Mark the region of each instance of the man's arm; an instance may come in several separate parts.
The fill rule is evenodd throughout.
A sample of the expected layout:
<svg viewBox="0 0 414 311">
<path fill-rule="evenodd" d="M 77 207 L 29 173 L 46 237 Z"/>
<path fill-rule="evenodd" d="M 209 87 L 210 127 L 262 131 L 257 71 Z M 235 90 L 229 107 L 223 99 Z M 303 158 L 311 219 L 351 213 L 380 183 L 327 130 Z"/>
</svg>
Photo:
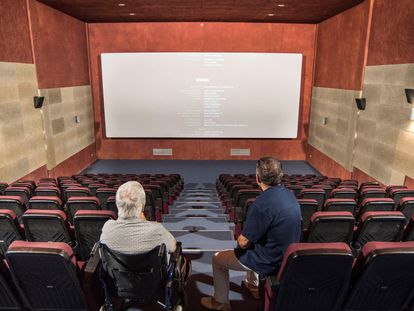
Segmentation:
<svg viewBox="0 0 414 311">
<path fill-rule="evenodd" d="M 249 247 L 250 243 L 250 241 L 245 237 L 241 234 L 240 234 L 237 240 L 238 246 L 243 249 L 247 249 Z"/>
</svg>

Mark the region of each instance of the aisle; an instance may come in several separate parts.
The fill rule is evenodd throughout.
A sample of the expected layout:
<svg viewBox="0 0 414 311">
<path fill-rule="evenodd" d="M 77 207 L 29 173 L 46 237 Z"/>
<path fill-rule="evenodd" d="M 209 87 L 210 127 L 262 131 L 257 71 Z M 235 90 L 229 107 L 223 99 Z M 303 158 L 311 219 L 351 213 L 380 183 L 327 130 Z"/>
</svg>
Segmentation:
<svg viewBox="0 0 414 311">
<path fill-rule="evenodd" d="M 184 253 L 192 260 L 193 266 L 193 275 L 191 280 L 187 286 L 187 292 L 189 299 L 189 305 L 187 309 L 193 311 L 200 310 L 204 310 L 199 303 L 201 297 L 213 294 L 213 286 L 211 260 L 214 253 L 221 250 L 232 249 L 237 245 L 233 235 L 234 224 L 229 223 L 216 191 L 214 183 L 191 183 L 185 185 L 184 189 L 180 196 L 170 208 L 169 214 L 163 215 L 163 225 L 175 236 L 177 240 L 182 242 Z M 240 285 L 245 276 L 244 272 L 231 271 L 230 275 L 230 298 L 233 310 L 242 311 L 253 311 L 257 310 L 259 306 L 259 302 L 253 299 L 245 288 Z"/>
</svg>

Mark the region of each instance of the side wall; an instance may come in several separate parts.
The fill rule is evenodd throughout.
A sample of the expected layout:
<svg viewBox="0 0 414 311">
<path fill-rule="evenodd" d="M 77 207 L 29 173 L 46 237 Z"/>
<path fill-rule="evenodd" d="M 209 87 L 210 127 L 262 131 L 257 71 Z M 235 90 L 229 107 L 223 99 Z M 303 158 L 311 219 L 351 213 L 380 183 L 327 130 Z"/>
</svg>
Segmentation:
<svg viewBox="0 0 414 311">
<path fill-rule="evenodd" d="M 352 172 L 352 160 L 357 117 L 357 109 L 355 103 L 355 98 L 360 97 L 362 86 L 362 78 L 364 67 L 365 50 L 367 42 L 368 26 L 370 11 L 370 2 L 369 0 L 323 22 L 318 25 L 318 34 L 315 73 L 315 80 L 312 97 L 312 103 L 310 124 L 309 145 L 318 150 L 329 158 L 334 160 L 340 166 L 348 172 Z M 313 158 L 308 156 L 308 161 L 323 172 L 326 171 L 326 159 L 320 159 L 316 154 Z M 326 124 L 322 121 L 327 118 Z"/>
<path fill-rule="evenodd" d="M 348 171 L 351 176 L 361 181 L 377 180 L 384 184 L 409 184 L 414 175 L 414 159 L 412 155 L 414 148 L 414 122 L 409 120 L 412 105 L 408 104 L 405 98 L 404 88 L 414 88 L 414 42 L 411 37 L 414 32 L 411 14 L 414 10 L 414 2 L 407 0 L 388 1 L 384 0 L 367 0 L 362 4 L 319 24 L 314 95 L 312 101 L 312 107 L 309 144 L 320 152 L 315 152 L 310 148 L 308 159 L 315 167 L 323 172 L 328 171 L 330 167 L 340 166 Z M 334 102 L 338 102 L 338 120 L 335 124 L 336 132 L 334 136 L 329 122 L 330 112 L 329 106 L 335 106 Z M 345 19 L 349 21 L 348 27 L 330 28 L 332 35 L 330 39 L 326 36 L 325 26 Z M 367 102 L 366 110 L 356 112 L 354 97 L 365 97 Z M 345 136 L 338 135 L 338 123 L 344 117 L 347 131 Z M 338 50 L 333 49 L 331 55 L 327 57 L 324 40 L 334 45 L 336 39 Z M 346 54 L 352 67 L 344 68 L 341 64 Z M 342 112 L 347 104 L 354 111 L 349 115 Z M 328 125 L 321 125 L 322 116 L 328 116 Z M 355 30 L 354 39 L 350 40 L 351 28 Z M 345 94 L 345 90 L 350 88 L 357 92 Z M 359 15 L 365 23 L 355 23 Z M 329 61 L 321 66 L 317 60 L 321 59 L 321 65 L 325 58 Z M 337 70 L 332 70 L 334 63 L 338 63 Z M 343 91 L 336 89 L 342 84 Z M 349 77 L 349 81 L 344 80 L 345 76 Z M 352 54 L 356 50 L 361 52 Z M 354 40 L 360 38 L 359 42 Z"/>
<path fill-rule="evenodd" d="M 32 178 L 36 179 L 53 174 L 72 174 L 79 171 L 95 160 L 95 155 L 92 104 L 89 80 L 86 27 L 84 23 L 32 0 L 1 0 L 0 10 L 3 14 L 0 20 L 0 37 L 2 44 L 0 51 L 0 104 L 2 111 L 0 118 L 0 180 L 10 182 L 22 178 Z M 33 97 L 40 94 L 46 98 L 42 109 L 33 109 Z M 80 123 L 75 123 L 75 116 L 80 116 Z M 61 168 L 72 167 L 72 172 Z"/>
<path fill-rule="evenodd" d="M 0 4 L 2 15 L 0 19 L 0 40 L 1 44 L 0 53 L 0 168 L 0 180 L 8 182 L 13 181 L 33 171 L 39 171 L 46 175 L 46 156 L 41 111 L 33 109 L 33 96 L 37 95 L 38 86 L 30 39 L 30 28 L 28 20 L 26 0 L 2 0 Z"/>
<path fill-rule="evenodd" d="M 404 184 L 406 176 L 414 178 L 414 121 L 410 121 L 411 110 L 414 106 L 407 103 L 404 88 L 414 88 L 414 25 L 412 15 L 414 11 L 414 2 L 410 0 L 399 0 L 395 1 L 375 0 L 370 39 L 363 88 L 363 96 L 367 101 L 367 108 L 359 115 L 355 149 L 354 166 L 376 179 L 382 182 L 390 184 Z"/>
<path fill-rule="evenodd" d="M 316 25 L 274 24 L 225 23 L 117 23 L 115 24 L 89 24 L 89 40 L 94 108 L 96 127 L 97 152 L 100 159 L 148 159 L 155 158 L 152 154 L 152 148 L 173 148 L 173 159 L 254 159 L 265 154 L 277 156 L 282 159 L 305 159 L 307 147 L 307 138 L 311 90 L 313 73 L 315 35 Z M 290 52 L 303 54 L 303 71 L 299 125 L 299 134 L 297 139 L 289 140 L 191 139 L 109 139 L 105 138 L 100 68 L 100 53 L 116 52 L 163 52 L 161 51 L 193 52 L 214 51 L 237 52 Z M 251 148 L 251 157 L 230 157 L 229 152 L 231 148 Z"/>
</svg>

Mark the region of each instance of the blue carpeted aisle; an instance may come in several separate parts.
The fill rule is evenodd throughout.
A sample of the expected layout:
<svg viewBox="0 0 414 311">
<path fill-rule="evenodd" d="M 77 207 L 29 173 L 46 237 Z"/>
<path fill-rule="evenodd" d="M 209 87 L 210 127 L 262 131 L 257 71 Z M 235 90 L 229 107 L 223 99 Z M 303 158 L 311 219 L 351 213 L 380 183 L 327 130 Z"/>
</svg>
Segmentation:
<svg viewBox="0 0 414 311">
<path fill-rule="evenodd" d="M 187 310 L 204 310 L 199 303 L 201 297 L 213 294 L 213 284 L 211 263 L 211 259 L 214 253 L 221 250 L 232 249 L 236 246 L 233 233 L 234 225 L 228 222 L 227 215 L 225 214 L 215 188 L 215 185 L 211 183 L 193 183 L 186 184 L 184 190 L 171 208 L 169 214 L 163 216 L 163 220 L 164 226 L 175 236 L 177 240 L 182 242 L 184 252 L 188 257 L 192 259 L 193 267 L 193 275 L 191 280 L 187 286 L 188 302 Z M 245 273 L 233 271 L 230 274 L 231 287 L 230 298 L 233 310 L 245 311 L 254 311 L 259 309 L 259 302 L 253 299 L 245 288 L 241 286 L 241 281 L 245 278 Z"/>
</svg>

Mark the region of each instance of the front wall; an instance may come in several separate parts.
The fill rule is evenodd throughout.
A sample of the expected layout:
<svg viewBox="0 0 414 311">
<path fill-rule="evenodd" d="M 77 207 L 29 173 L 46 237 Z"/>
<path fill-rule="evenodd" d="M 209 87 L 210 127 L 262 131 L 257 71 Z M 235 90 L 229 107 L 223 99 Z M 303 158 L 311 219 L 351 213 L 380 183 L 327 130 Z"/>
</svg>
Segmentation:
<svg viewBox="0 0 414 311">
<path fill-rule="evenodd" d="M 311 89 L 312 83 L 315 35 L 316 25 L 270 24 L 222 23 L 119 23 L 117 24 L 89 24 L 89 33 L 91 68 L 91 74 L 94 102 L 94 109 L 98 157 L 104 159 L 142 159 L 165 158 L 152 156 L 152 148 L 173 148 L 173 156 L 167 158 L 172 159 L 254 159 L 264 155 L 274 155 L 282 159 L 305 159 L 307 146 L 307 137 Z M 100 73 L 100 54 L 106 52 L 141 52 L 202 52 L 206 51 L 229 52 L 271 52 L 304 53 L 303 72 L 298 139 L 290 140 L 272 140 L 190 139 L 106 139 L 104 133 L 104 125 L 103 106 Z M 247 148 L 251 149 L 251 157 L 230 157 L 229 152 L 231 148 Z"/>
</svg>

